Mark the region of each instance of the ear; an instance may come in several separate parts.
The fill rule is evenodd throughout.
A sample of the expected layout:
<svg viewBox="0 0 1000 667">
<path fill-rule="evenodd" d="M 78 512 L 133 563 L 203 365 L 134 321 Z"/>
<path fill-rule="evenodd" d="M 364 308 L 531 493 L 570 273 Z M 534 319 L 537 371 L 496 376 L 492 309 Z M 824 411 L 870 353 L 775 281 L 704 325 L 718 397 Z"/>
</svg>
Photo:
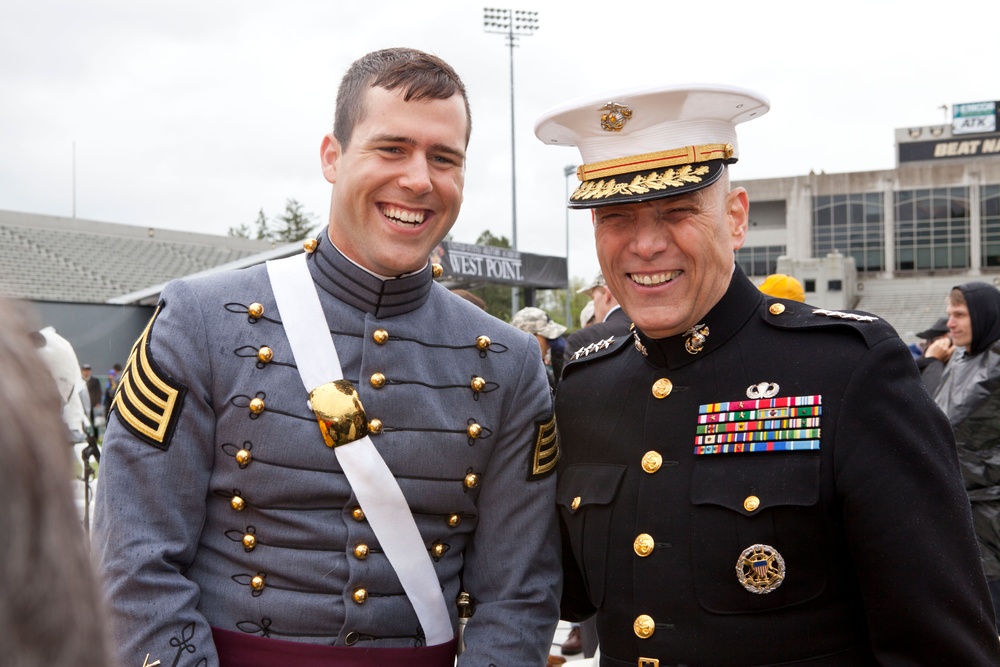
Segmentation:
<svg viewBox="0 0 1000 667">
<path fill-rule="evenodd" d="M 734 251 L 740 248 L 745 244 L 748 227 L 749 202 L 746 190 L 742 187 L 738 187 L 728 193 L 726 199 L 727 215 L 729 222 Z"/>
<path fill-rule="evenodd" d="M 336 183 L 337 169 L 337 163 L 342 151 L 339 141 L 331 134 L 324 135 L 321 145 L 321 168 L 325 179 L 332 184 Z"/>
</svg>

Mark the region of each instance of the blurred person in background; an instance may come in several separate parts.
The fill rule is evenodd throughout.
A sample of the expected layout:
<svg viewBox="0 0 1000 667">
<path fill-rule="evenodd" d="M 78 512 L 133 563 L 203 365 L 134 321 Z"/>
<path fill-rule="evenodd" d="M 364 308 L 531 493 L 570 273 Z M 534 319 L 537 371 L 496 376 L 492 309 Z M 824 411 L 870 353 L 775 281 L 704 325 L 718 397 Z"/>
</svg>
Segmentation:
<svg viewBox="0 0 1000 667">
<path fill-rule="evenodd" d="M 0 326 L 0 366 L 5 370 L 0 379 L 0 478 L 0 557 L 5 591 L 0 596 L 0 625 L 8 634 L 0 645 L 0 665 L 7 667 L 89 667 L 107 665 L 104 620 L 84 535 L 71 494 L 71 444 L 60 416 L 67 397 L 59 397 L 56 383 L 39 381 L 38 367 L 46 365 L 36 347 L 39 332 L 31 333 L 24 314 L 14 305 L 6 302 L 4 323 Z M 73 375 L 79 379 L 79 367 L 73 358 Z"/>
</svg>

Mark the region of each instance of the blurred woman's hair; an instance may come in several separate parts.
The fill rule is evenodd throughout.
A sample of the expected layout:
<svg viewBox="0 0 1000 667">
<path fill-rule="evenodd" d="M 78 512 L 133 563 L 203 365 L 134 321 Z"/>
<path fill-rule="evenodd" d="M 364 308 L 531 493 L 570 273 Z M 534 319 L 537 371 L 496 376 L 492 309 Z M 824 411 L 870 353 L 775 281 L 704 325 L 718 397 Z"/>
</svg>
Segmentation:
<svg viewBox="0 0 1000 667">
<path fill-rule="evenodd" d="M 28 314 L 17 304 L 0 299 L 0 370 L 0 536 L 0 571 L 4 587 L 0 599 L 0 623 L 5 635 L 0 644 L 0 665 L 7 667 L 93 667 L 107 664 L 104 616 L 86 537 L 72 495 L 72 450 L 60 415 L 63 403 L 53 382 L 39 375 L 48 372 L 32 342 Z"/>
</svg>

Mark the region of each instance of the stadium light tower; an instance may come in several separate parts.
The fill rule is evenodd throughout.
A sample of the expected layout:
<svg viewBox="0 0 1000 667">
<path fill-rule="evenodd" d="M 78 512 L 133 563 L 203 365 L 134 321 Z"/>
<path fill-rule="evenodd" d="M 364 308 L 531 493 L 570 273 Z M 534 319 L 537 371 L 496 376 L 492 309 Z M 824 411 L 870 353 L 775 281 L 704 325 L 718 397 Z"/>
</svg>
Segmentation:
<svg viewBox="0 0 1000 667">
<path fill-rule="evenodd" d="M 513 51 L 518 38 L 532 35 L 539 27 L 538 12 L 487 7 L 484 7 L 483 23 L 485 32 L 505 35 L 507 45 L 509 49 L 510 79 L 511 148 L 512 208 L 512 248 L 517 250 L 516 169 L 515 127 L 514 81 L 514 68 Z M 512 315 L 517 309 L 517 291 L 515 287 L 512 298 Z"/>
</svg>

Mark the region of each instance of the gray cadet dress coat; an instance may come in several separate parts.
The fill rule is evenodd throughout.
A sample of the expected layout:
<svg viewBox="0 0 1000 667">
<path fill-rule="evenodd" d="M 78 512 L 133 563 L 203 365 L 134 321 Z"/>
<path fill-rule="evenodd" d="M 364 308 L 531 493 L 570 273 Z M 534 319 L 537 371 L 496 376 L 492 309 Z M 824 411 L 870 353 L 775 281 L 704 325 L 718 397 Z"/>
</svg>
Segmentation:
<svg viewBox="0 0 1000 667">
<path fill-rule="evenodd" d="M 158 311 L 133 349 L 105 438 L 94 530 L 94 549 L 106 582 L 113 635 L 123 665 L 142 665 L 145 655 L 166 665 L 217 665 L 210 626 L 277 639 L 362 648 L 420 646 L 424 640 L 414 612 L 316 422 L 277 313 L 264 265 L 196 280 L 173 282 L 163 292 Z M 466 629 L 467 650 L 458 662 L 462 666 L 543 665 L 557 620 L 560 576 L 553 467 L 558 454 L 549 392 L 537 341 L 433 283 L 430 266 L 413 275 L 383 282 L 350 262 L 331 245 L 324 231 L 308 261 L 346 378 L 355 383 L 374 434 L 370 437 L 397 479 L 430 554 L 457 629 L 456 598 L 462 588 L 473 596 L 476 610 Z"/>
<path fill-rule="evenodd" d="M 924 390 L 909 351 L 887 323 L 867 316 L 818 310 L 798 302 L 764 297 L 737 267 L 727 293 L 698 326 L 698 335 L 622 340 L 567 365 L 555 399 L 561 442 L 558 500 L 566 538 L 564 619 L 582 619 L 596 611 L 603 667 L 802 665 L 999 665 L 1000 648 L 949 424 Z"/>
</svg>

